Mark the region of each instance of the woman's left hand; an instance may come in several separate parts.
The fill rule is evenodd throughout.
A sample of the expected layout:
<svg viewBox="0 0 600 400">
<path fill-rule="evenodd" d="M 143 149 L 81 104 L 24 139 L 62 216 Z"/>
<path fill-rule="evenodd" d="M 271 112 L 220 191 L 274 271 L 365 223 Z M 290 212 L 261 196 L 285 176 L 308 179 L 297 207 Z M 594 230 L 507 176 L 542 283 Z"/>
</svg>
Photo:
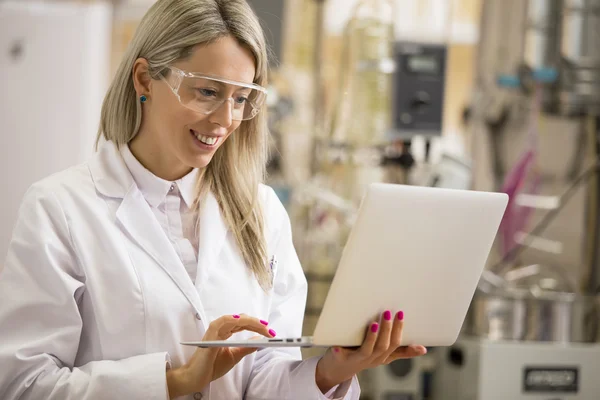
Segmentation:
<svg viewBox="0 0 600 400">
<path fill-rule="evenodd" d="M 427 350 L 424 346 L 414 345 L 400 347 L 402 335 L 404 314 L 401 310 L 392 318 L 391 311 L 385 311 L 382 316 L 381 322 L 372 322 L 367 329 L 367 333 L 362 345 L 356 349 L 334 347 L 328 350 L 318 363 L 316 371 L 316 382 L 320 390 L 325 393 L 335 386 L 350 379 L 359 372 L 366 369 L 376 367 L 383 364 L 388 364 L 398 359 L 412 358 L 426 354 Z"/>
</svg>

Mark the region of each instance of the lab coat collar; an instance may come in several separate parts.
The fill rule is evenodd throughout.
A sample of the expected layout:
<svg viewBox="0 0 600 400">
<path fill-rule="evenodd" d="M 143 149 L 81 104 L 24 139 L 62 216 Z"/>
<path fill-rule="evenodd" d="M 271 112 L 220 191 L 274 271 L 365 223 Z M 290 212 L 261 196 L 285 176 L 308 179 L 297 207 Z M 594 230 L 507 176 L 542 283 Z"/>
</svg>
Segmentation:
<svg viewBox="0 0 600 400">
<path fill-rule="evenodd" d="M 117 219 L 130 236 L 158 263 L 177 285 L 200 316 L 206 328 L 208 324 L 198 293 L 210 274 L 211 269 L 216 267 L 217 258 L 225 244 L 228 230 L 221 213 L 218 201 L 213 194 L 209 193 L 202 203 L 199 215 L 199 239 L 198 272 L 195 287 L 176 252 L 152 212 L 141 191 L 137 186 L 128 168 L 115 144 L 111 142 L 105 142 L 89 163 L 90 173 L 98 191 L 106 197 L 123 198 L 116 214 Z"/>
<path fill-rule="evenodd" d="M 99 193 L 105 196 L 115 198 L 124 198 L 126 194 L 135 183 L 132 176 L 119 152 L 115 143 L 111 141 L 104 141 L 100 146 L 98 152 L 90 159 L 89 166 L 91 176 L 95 186 Z"/>
<path fill-rule="evenodd" d="M 163 179 L 155 175 L 143 166 L 139 161 L 132 153 L 128 145 L 123 145 L 120 149 L 120 153 L 137 186 L 141 191 L 145 198 L 152 207 L 157 207 L 165 201 L 166 197 L 169 192 L 170 188 L 174 183 Z"/>
<path fill-rule="evenodd" d="M 154 207 L 159 206 L 165 199 L 172 184 L 176 184 L 186 205 L 191 208 L 194 203 L 196 192 L 196 183 L 199 170 L 194 168 L 189 174 L 174 182 L 167 181 L 158 177 L 144 167 L 131 152 L 128 146 L 122 146 L 119 150 L 113 142 L 104 142 L 92 164 L 92 175 L 97 186 L 101 193 L 110 197 L 124 197 L 131 184 L 135 183 L 142 192 L 147 201 Z M 119 152 L 122 160 L 116 160 L 113 171 L 105 171 L 113 173 L 106 175 L 102 173 L 102 166 L 107 164 L 101 161 L 109 161 L 111 152 Z M 119 176 L 126 178 L 117 183 L 113 178 Z M 132 179 L 127 179 L 128 171 Z M 123 164 L 127 170 L 123 170 Z"/>
</svg>

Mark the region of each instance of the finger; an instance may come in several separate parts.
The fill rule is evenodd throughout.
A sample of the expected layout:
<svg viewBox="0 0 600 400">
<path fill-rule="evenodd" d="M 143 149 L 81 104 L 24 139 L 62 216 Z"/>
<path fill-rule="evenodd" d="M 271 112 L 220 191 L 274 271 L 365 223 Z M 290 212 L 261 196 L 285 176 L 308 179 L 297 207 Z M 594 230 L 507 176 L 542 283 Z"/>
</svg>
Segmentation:
<svg viewBox="0 0 600 400">
<path fill-rule="evenodd" d="M 268 323 L 253 317 L 251 317 L 245 314 L 231 315 L 230 318 L 225 318 L 219 332 L 226 335 L 227 331 L 233 333 L 245 330 L 257 333 L 267 337 L 273 337 L 277 334 L 274 330 L 267 327 Z"/>
<path fill-rule="evenodd" d="M 404 359 L 418 357 L 423 355 L 427 353 L 427 349 L 423 346 L 417 345 L 412 345 L 408 346 L 404 346 L 399 348 L 392 353 L 385 362 L 388 363 L 398 359 Z"/>
<path fill-rule="evenodd" d="M 244 357 L 260 349 L 258 348 L 231 348 L 231 353 L 233 356 L 236 363 L 238 362 Z M 248 339 L 249 340 L 258 340 L 263 338 L 263 336 L 253 336 Z"/>
<path fill-rule="evenodd" d="M 402 342 L 402 335 L 404 324 L 404 315 L 403 311 L 398 311 L 395 316 L 394 319 L 392 331 L 390 337 L 390 342 L 389 346 L 388 351 L 385 356 L 386 358 L 390 356 L 393 352 L 401 346 Z"/>
<path fill-rule="evenodd" d="M 234 333 L 246 330 L 254 332 L 267 337 L 274 337 L 277 333 L 273 330 L 268 328 L 265 321 L 242 314 L 237 314 L 233 315 L 228 315 L 220 317 L 211 323 L 206 335 L 208 340 L 212 340 L 219 339 L 223 340 L 229 338 Z"/>
<path fill-rule="evenodd" d="M 392 315 L 390 310 L 386 310 L 382 315 L 380 328 L 373 352 L 373 356 L 377 358 L 382 357 L 385 359 L 390 352 L 388 352 L 390 345 L 390 338 L 392 330 L 394 323 L 392 320 Z"/>
<path fill-rule="evenodd" d="M 233 315 L 234 319 L 238 319 L 242 320 L 245 318 L 249 318 L 253 321 L 255 322 L 258 321 L 261 325 L 266 326 L 270 325 L 269 324 L 269 322 L 261 319 L 250 317 L 246 314 L 242 313 L 242 314 Z"/>
<path fill-rule="evenodd" d="M 413 349 L 413 350 L 421 355 L 427 354 L 428 351 L 426 347 L 421 345 L 411 345 L 407 347 L 409 347 Z"/>
<path fill-rule="evenodd" d="M 259 349 L 257 348 L 238 347 L 236 348 L 231 348 L 230 351 L 234 359 L 236 364 L 242 359 L 246 356 L 251 354 L 257 351 Z"/>
<path fill-rule="evenodd" d="M 225 315 L 227 316 L 222 316 L 211 322 L 209 326 L 205 335 L 206 340 L 222 340 L 227 339 L 235 332 L 233 332 L 236 326 L 235 324 L 227 324 L 231 320 L 237 320 L 241 317 L 238 315 Z"/>
<path fill-rule="evenodd" d="M 349 358 L 352 354 L 356 353 L 359 348 L 337 347 L 333 347 L 329 349 L 333 354 L 335 359 L 339 359 L 343 360 Z"/>
<path fill-rule="evenodd" d="M 362 356 L 366 358 L 371 357 L 377 338 L 377 333 L 379 329 L 379 324 L 373 321 L 367 329 L 366 336 L 361 346 L 358 351 Z"/>
<path fill-rule="evenodd" d="M 234 334 L 239 332 L 247 330 L 242 326 L 239 327 L 235 327 L 235 328 L 231 330 L 231 334 Z M 264 336 L 254 336 L 257 338 L 263 338 L 266 336 L 262 335 Z"/>
</svg>

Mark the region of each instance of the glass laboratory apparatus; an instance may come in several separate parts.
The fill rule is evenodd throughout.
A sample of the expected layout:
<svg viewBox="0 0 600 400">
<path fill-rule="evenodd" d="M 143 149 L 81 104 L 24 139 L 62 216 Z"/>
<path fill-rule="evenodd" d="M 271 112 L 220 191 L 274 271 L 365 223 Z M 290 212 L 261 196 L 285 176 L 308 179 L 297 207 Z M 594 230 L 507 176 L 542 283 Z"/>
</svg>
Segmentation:
<svg viewBox="0 0 600 400">
<path fill-rule="evenodd" d="M 317 150 L 317 158 L 320 162 L 320 175 L 322 180 L 328 181 L 327 187 L 342 197 L 352 202 L 358 202 L 362 196 L 365 185 L 374 181 L 386 181 L 386 169 L 381 165 L 386 147 L 389 143 L 388 134 L 391 124 L 393 74 L 395 67 L 393 52 L 394 41 L 393 0 L 361 0 L 356 6 L 344 32 L 344 45 L 341 58 L 340 79 L 335 108 L 329 129 L 329 137 L 325 139 Z"/>
<path fill-rule="evenodd" d="M 305 324 L 305 332 L 310 332 L 322 307 L 365 189 L 369 183 L 386 181 L 386 167 L 382 164 L 389 141 L 388 134 L 391 124 L 393 72 L 396 66 L 393 59 L 394 33 L 392 0 L 359 0 L 344 30 L 337 93 L 334 93 L 334 110 L 326 130 L 326 137 L 320 137 L 315 150 L 317 167 L 311 181 L 295 190 L 296 210 L 303 214 L 296 217 L 306 221 L 306 231 L 302 236 L 302 262 L 308 279 L 309 291 Z"/>
<path fill-rule="evenodd" d="M 361 0 L 354 9 L 344 31 L 344 46 L 342 50 L 339 88 L 335 97 L 336 107 L 330 122 L 328 137 L 322 139 L 316 149 L 318 168 L 310 183 L 299 189 L 298 201 L 304 205 L 303 209 L 308 222 L 308 231 L 304 241 L 305 268 L 320 275 L 331 276 L 334 272 L 352 221 L 352 213 L 356 211 L 366 185 L 372 182 L 385 181 L 385 169 L 381 164 L 387 142 L 387 135 L 391 122 L 391 95 L 394 66 L 393 55 L 394 30 L 392 0 Z"/>
<path fill-rule="evenodd" d="M 362 147 L 379 146 L 386 142 L 385 136 L 392 120 L 390 114 L 392 74 L 394 70 L 393 51 L 394 30 L 393 25 L 393 9 L 391 0 L 362 0 L 357 5 L 344 33 L 345 37 L 341 66 L 340 94 L 338 93 L 338 108 L 332 128 L 331 142 L 354 147 Z"/>
</svg>

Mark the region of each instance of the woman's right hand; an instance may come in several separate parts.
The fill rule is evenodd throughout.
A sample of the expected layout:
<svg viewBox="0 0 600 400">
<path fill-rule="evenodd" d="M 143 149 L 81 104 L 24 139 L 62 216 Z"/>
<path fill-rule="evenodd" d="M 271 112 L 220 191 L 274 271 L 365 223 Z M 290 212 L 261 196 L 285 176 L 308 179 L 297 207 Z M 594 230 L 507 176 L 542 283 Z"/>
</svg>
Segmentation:
<svg viewBox="0 0 600 400">
<path fill-rule="evenodd" d="M 210 382 L 219 378 L 224 375 L 230 370 L 245 356 L 257 351 L 257 348 L 219 347 L 221 348 L 198 348 L 188 362 L 183 367 L 167 370 L 167 385 L 171 399 L 203 390 Z M 276 332 L 268 328 L 268 322 L 242 314 L 223 316 L 211 322 L 202 340 L 207 341 L 228 339 L 235 333 L 245 330 L 255 332 L 266 337 L 271 338 L 275 336 Z"/>
</svg>

